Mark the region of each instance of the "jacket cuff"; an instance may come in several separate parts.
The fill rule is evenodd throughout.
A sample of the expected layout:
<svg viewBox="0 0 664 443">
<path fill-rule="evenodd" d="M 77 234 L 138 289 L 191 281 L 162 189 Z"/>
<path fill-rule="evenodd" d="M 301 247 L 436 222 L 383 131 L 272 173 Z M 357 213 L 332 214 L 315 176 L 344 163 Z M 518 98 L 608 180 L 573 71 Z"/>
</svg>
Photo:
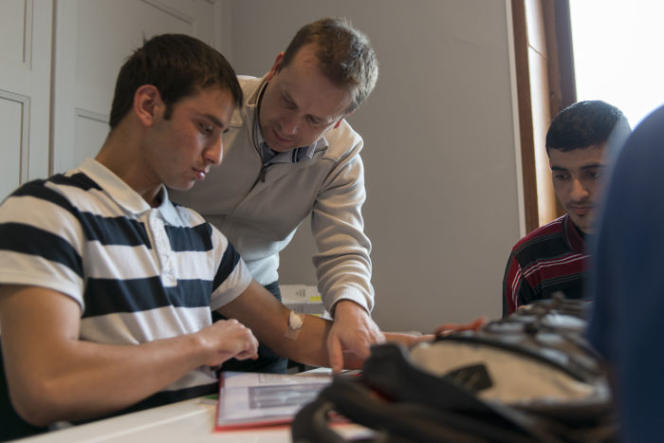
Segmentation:
<svg viewBox="0 0 664 443">
<path fill-rule="evenodd" d="M 373 305 L 373 299 L 371 299 L 365 295 L 356 291 L 349 290 L 345 290 L 332 300 L 327 310 L 334 319 L 336 304 L 343 300 L 348 300 L 354 302 L 366 311 L 370 316 Z"/>
</svg>

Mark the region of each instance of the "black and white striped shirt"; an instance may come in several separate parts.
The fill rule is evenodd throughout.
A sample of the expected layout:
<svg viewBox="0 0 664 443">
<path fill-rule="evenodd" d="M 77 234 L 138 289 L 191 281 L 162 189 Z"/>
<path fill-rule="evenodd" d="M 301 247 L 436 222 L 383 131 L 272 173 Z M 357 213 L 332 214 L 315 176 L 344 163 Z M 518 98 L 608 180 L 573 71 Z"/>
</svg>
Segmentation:
<svg viewBox="0 0 664 443">
<path fill-rule="evenodd" d="M 211 312 L 231 301 L 243 292 L 252 279 L 244 263 L 225 237 L 194 211 L 171 203 L 164 186 L 161 191 L 162 204 L 154 209 L 121 179 L 95 160 L 86 159 L 78 169 L 25 184 L 8 197 L 0 207 L 0 284 L 15 284 L 46 287 L 60 292 L 76 301 L 81 309 L 80 339 L 104 344 L 138 344 L 195 332 L 211 324 Z M 156 403 L 173 401 L 214 390 L 218 379 L 210 368 L 199 368 L 168 387 Z"/>
</svg>

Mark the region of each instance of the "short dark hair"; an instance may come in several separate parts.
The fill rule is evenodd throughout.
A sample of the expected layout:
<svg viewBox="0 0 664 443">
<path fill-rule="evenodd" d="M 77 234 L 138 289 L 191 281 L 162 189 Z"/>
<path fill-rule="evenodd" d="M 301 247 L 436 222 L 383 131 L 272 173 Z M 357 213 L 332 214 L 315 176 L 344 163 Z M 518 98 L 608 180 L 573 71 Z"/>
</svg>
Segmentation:
<svg viewBox="0 0 664 443">
<path fill-rule="evenodd" d="M 324 18 L 304 26 L 297 32 L 285 51 L 280 68 L 288 66 L 300 48 L 310 43 L 315 43 L 317 47 L 316 53 L 322 73 L 333 83 L 350 91 L 352 95 L 352 103 L 346 111 L 350 112 L 357 108 L 370 94 L 375 86 L 378 76 L 378 64 L 375 52 L 365 34 L 356 29 L 345 19 L 337 18 Z"/>
<path fill-rule="evenodd" d="M 147 41 L 130 56 L 121 68 L 116 83 L 110 118 L 110 126 L 113 130 L 133 106 L 134 94 L 139 87 L 146 84 L 154 85 L 158 89 L 162 99 L 166 105 L 165 118 L 169 118 L 174 104 L 179 100 L 210 87 L 219 87 L 230 92 L 237 108 L 242 105 L 242 92 L 233 69 L 221 53 L 198 39 L 182 34 L 164 34 L 153 37 Z"/>
<path fill-rule="evenodd" d="M 546 136 L 546 143 L 547 153 L 553 148 L 564 152 L 600 144 L 607 141 L 619 120 L 626 118 L 618 108 L 600 100 L 589 100 L 575 103 L 564 109 L 553 119 Z"/>
</svg>

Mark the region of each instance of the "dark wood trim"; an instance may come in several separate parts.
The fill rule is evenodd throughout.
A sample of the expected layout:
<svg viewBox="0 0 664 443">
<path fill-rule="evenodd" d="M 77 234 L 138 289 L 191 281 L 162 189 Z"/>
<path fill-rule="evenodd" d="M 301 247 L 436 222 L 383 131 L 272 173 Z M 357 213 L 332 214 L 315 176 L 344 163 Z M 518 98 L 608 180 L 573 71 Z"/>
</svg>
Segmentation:
<svg viewBox="0 0 664 443">
<path fill-rule="evenodd" d="M 555 6 L 555 19 L 556 41 L 558 49 L 557 53 L 559 74 L 560 78 L 561 104 L 561 108 L 567 107 L 577 101 L 573 48 L 569 0 L 557 0 L 553 2 Z"/>
<path fill-rule="evenodd" d="M 549 105 L 550 114 L 552 118 L 563 108 L 562 101 L 560 66 L 561 62 L 564 63 L 558 55 L 559 49 L 557 35 L 556 17 L 555 10 L 556 9 L 555 0 L 542 0 L 542 8 L 547 54 L 547 64 L 549 84 Z"/>
<path fill-rule="evenodd" d="M 569 0 L 542 0 L 542 7 L 547 49 L 547 62 L 549 81 L 550 103 L 550 111 L 552 119 L 564 108 L 576 102 L 576 95 L 575 74 Z M 556 212 L 558 216 L 564 214 L 564 209 L 556 198 Z"/>
<path fill-rule="evenodd" d="M 547 55 L 550 95 L 550 111 L 552 117 L 556 115 L 564 108 L 576 102 L 575 72 L 571 31 L 569 0 L 542 0 L 542 6 L 543 16 L 547 47 Z"/>
<path fill-rule="evenodd" d="M 512 9 L 517 88 L 521 154 L 523 185 L 523 191 L 526 232 L 530 232 L 539 226 L 537 187 L 535 167 L 534 144 L 532 113 L 532 105 L 530 91 L 530 74 L 528 60 L 528 39 L 524 0 L 511 0 Z"/>
</svg>

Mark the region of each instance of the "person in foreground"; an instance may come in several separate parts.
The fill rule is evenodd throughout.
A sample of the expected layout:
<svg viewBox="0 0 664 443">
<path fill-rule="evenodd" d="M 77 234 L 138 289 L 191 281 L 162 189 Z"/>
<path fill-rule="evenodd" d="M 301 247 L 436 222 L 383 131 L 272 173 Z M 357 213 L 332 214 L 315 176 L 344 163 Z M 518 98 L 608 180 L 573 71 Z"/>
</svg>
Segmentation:
<svg viewBox="0 0 664 443">
<path fill-rule="evenodd" d="M 370 315 L 374 302 L 374 291 L 371 282 L 371 243 L 363 231 L 362 206 L 365 200 L 364 169 L 360 153 L 364 146 L 363 138 L 345 121 L 372 92 L 378 78 L 378 66 L 375 53 L 367 37 L 342 19 L 325 18 L 304 26 L 297 32 L 285 51 L 277 55 L 269 72 L 262 78 L 239 76 L 246 100 L 231 119 L 228 135 L 224 135 L 224 163 L 188 193 L 173 192 L 173 199 L 198 211 L 226 235 L 246 262 L 254 278 L 280 298 L 278 269 L 280 252 L 288 245 L 303 220 L 311 213 L 311 228 L 318 251 L 313 259 L 323 303 L 334 319 L 328 345 L 334 368 L 345 351 L 361 353 L 371 344 L 383 341 L 384 337 Z M 252 370 L 283 372 L 287 362 L 276 360 L 270 350 L 260 347 L 260 362 L 244 362 L 231 368 L 246 368 L 248 363 Z"/>
<path fill-rule="evenodd" d="M 584 296 L 583 283 L 588 266 L 588 254 L 586 248 L 586 237 L 593 232 L 595 207 L 602 191 L 602 177 L 606 162 L 605 152 L 610 139 L 616 136 L 614 129 L 624 130 L 626 120 L 621 111 L 615 107 L 602 101 L 581 101 L 564 109 L 553 119 L 546 136 L 546 148 L 552 173 L 553 185 L 556 197 L 566 213 L 553 221 L 532 231 L 515 244 L 508 259 L 503 282 L 503 316 L 510 314 L 521 306 L 537 300 L 549 298 L 556 292 L 562 292 L 567 298 L 578 299 Z"/>
<path fill-rule="evenodd" d="M 246 359 L 257 358 L 258 337 L 281 355 L 319 366 L 329 365 L 326 341 L 332 322 L 316 317 L 294 315 L 253 279 L 242 259 L 223 235 L 194 211 L 172 204 L 165 186 L 186 191 L 222 160 L 222 133 L 228 129 L 233 109 L 242 103 L 242 93 L 232 68 L 220 53 L 192 37 L 170 34 L 151 38 L 126 61 L 118 77 L 110 118 L 111 131 L 95 159 L 86 159 L 77 169 L 23 185 L 0 205 L 0 316 L 3 369 L 0 402 L 3 424 L 0 439 L 17 437 L 62 420 L 79 421 L 175 401 L 217 391 L 217 367 L 229 358 Z M 357 367 L 364 356 L 346 353 L 340 366 Z M 218 311 L 231 320 L 212 322 L 211 310 Z"/>
<path fill-rule="evenodd" d="M 664 164 L 664 107 L 660 107 L 643 120 L 629 137 L 618 157 L 606 187 L 606 197 L 598 218 L 595 241 L 591 245 L 592 252 L 589 288 L 594 301 L 588 334 L 591 343 L 607 360 L 615 382 L 615 395 L 623 442 L 658 442 L 662 440 L 661 422 L 664 417 L 661 401 L 664 396 L 664 358 L 661 352 L 661 344 L 664 340 L 662 321 L 664 314 L 664 230 L 659 216 L 664 217 L 664 203 L 658 194 L 664 177 L 661 171 Z"/>
</svg>

